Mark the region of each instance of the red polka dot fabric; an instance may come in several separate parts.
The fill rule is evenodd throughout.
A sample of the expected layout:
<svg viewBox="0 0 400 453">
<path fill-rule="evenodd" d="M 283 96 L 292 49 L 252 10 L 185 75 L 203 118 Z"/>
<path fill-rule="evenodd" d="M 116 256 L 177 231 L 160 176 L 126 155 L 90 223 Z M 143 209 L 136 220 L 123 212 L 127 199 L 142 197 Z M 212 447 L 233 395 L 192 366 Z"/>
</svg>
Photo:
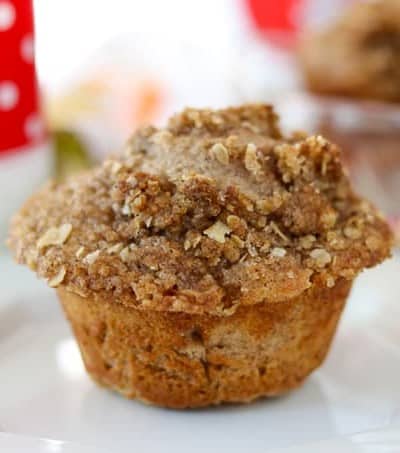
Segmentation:
<svg viewBox="0 0 400 453">
<path fill-rule="evenodd" d="M 0 157 L 6 153 L 15 152 L 20 148 L 40 142 L 44 139 L 44 130 L 38 100 L 38 90 L 34 60 L 34 33 L 32 7 L 31 0 L 0 0 Z"/>
</svg>

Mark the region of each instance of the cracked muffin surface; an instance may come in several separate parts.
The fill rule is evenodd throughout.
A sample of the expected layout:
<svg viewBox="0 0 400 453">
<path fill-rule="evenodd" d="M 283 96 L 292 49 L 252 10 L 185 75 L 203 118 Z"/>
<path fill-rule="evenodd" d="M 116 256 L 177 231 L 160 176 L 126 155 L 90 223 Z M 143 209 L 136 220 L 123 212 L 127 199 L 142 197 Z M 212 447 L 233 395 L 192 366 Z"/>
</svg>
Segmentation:
<svg viewBox="0 0 400 453">
<path fill-rule="evenodd" d="M 385 222 L 373 206 L 353 193 L 341 164 L 339 149 L 320 136 L 306 136 L 300 133 L 285 138 L 280 131 L 276 114 L 269 105 L 249 105 L 220 111 L 188 109 L 171 118 L 165 129 L 149 127 L 140 130 L 133 135 L 122 155 L 107 160 L 99 167 L 61 184 L 51 183 L 28 201 L 13 220 L 9 242 L 19 262 L 27 264 L 54 287 L 61 286 L 83 297 L 94 296 L 99 293 L 115 302 L 140 309 L 231 315 L 241 305 L 281 302 L 296 297 L 319 281 L 332 288 L 339 279 L 351 280 L 364 268 L 380 262 L 390 254 L 391 235 Z"/>
</svg>

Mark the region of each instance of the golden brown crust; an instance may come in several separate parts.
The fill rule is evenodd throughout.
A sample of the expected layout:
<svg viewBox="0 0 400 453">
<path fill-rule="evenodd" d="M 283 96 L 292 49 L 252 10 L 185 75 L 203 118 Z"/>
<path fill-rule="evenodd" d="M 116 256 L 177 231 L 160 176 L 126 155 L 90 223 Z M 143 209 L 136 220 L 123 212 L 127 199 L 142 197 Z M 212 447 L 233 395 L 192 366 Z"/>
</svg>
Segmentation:
<svg viewBox="0 0 400 453">
<path fill-rule="evenodd" d="M 302 41 L 299 54 L 306 81 L 311 90 L 315 92 L 346 96 L 377 99 L 396 102 L 400 102 L 400 2 L 396 0 L 375 0 L 367 2 L 357 2 L 351 6 L 342 18 L 325 30 L 307 33 Z"/>
<path fill-rule="evenodd" d="M 107 160 L 101 167 L 62 184 L 52 184 L 28 201 L 14 220 L 9 241 L 19 262 L 26 263 L 54 287 L 62 284 L 70 290 L 85 297 L 111 299 L 126 306 L 149 310 L 230 315 L 241 305 L 281 302 L 299 295 L 320 280 L 330 287 L 342 277 L 352 280 L 363 268 L 373 266 L 390 254 L 391 234 L 385 222 L 371 205 L 354 195 L 341 166 L 339 149 L 319 136 L 313 137 L 297 136 L 284 138 L 279 131 L 276 116 L 270 106 L 249 105 L 218 111 L 189 109 L 171 119 L 166 129 L 145 128 L 135 133 L 122 157 Z"/>
<path fill-rule="evenodd" d="M 297 297 L 279 304 L 261 304 L 238 308 L 234 315 L 227 317 L 137 310 L 104 300 L 82 298 L 62 288 L 58 288 L 58 295 L 78 341 L 87 370 L 98 383 L 117 391 L 128 397 L 155 404 L 175 408 L 196 407 L 227 402 L 247 402 L 256 398 L 281 394 L 299 386 L 312 370 L 319 366 L 327 352 L 350 287 L 352 283 L 342 279 L 329 289 L 321 282 Z"/>
</svg>

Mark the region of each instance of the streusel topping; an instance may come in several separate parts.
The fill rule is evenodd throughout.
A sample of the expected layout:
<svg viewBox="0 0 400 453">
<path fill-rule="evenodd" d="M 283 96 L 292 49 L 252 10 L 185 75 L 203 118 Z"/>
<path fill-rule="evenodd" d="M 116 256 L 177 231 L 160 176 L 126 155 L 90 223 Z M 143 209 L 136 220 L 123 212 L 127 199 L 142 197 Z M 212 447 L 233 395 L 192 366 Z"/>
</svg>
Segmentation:
<svg viewBox="0 0 400 453">
<path fill-rule="evenodd" d="M 379 262 L 390 254 L 391 235 L 386 223 L 373 207 L 353 193 L 341 165 L 339 149 L 320 136 L 307 137 L 303 133 L 284 138 L 279 129 L 277 117 L 269 105 L 248 105 L 219 111 L 188 109 L 172 118 L 165 129 L 149 127 L 140 130 L 132 137 L 122 155 L 105 161 L 102 166 L 61 184 L 51 183 L 28 201 L 13 221 L 9 242 L 19 262 L 27 264 L 54 287 L 61 285 L 83 296 L 100 294 L 116 302 L 142 309 L 178 311 L 224 315 L 232 314 L 240 304 L 275 303 L 297 296 L 317 282 L 332 288 L 339 279 L 352 279 L 363 269 Z"/>
</svg>

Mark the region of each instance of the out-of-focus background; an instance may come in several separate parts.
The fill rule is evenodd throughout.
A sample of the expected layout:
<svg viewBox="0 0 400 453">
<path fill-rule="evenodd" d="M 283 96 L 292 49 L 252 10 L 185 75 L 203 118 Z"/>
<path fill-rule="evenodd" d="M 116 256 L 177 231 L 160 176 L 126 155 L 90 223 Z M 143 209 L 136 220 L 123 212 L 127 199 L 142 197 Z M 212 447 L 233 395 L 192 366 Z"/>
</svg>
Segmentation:
<svg viewBox="0 0 400 453">
<path fill-rule="evenodd" d="M 49 0 L 35 0 L 37 70 L 42 88 L 47 119 L 51 126 L 77 129 L 94 154 L 101 155 L 119 147 L 138 125 L 149 122 L 161 123 L 172 113 L 188 105 L 199 107 L 219 107 L 246 102 L 283 102 L 302 87 L 301 77 L 294 59 L 297 40 L 303 28 L 329 22 L 340 13 L 341 6 L 350 4 L 351 0 L 283 0 L 278 2 L 269 0 L 167 1 L 153 0 L 145 1 L 137 0 L 53 2 Z"/>
</svg>

